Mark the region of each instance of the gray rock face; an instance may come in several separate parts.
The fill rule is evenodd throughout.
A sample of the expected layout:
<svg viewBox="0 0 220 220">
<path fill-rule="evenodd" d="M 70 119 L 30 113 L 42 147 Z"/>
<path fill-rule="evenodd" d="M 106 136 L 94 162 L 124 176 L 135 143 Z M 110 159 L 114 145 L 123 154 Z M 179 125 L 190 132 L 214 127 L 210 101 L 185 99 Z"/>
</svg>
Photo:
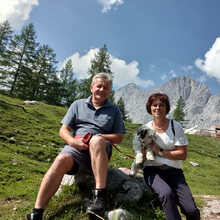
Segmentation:
<svg viewBox="0 0 220 220">
<path fill-rule="evenodd" d="M 151 192 L 150 188 L 149 188 L 145 182 L 142 174 L 138 173 L 136 178 L 129 177 L 130 169 L 124 168 L 110 168 L 109 166 L 106 184 L 106 200 L 107 210 L 111 210 L 107 214 L 110 220 L 116 219 L 115 215 L 119 216 L 117 219 L 122 219 L 126 220 L 133 219 L 131 214 L 125 210 L 120 209 L 112 210 L 112 206 L 119 206 L 125 202 L 135 202 L 140 200 L 144 194 L 144 192 Z M 81 188 L 81 192 L 86 192 L 86 198 L 84 198 L 85 206 L 89 206 L 89 200 L 90 194 L 92 190 L 95 186 L 95 182 L 94 177 L 92 171 L 88 170 L 74 175 L 64 175 L 63 179 L 57 192 L 56 193 L 57 197 L 61 193 L 62 187 L 66 185 L 70 186 L 76 184 Z"/>
<path fill-rule="evenodd" d="M 185 119 L 188 121 L 185 128 L 191 128 L 197 125 L 197 129 L 205 128 L 208 129 L 208 128 L 213 129 L 215 125 L 220 124 L 220 94 L 215 96 L 211 96 L 209 90 L 205 84 L 197 82 L 191 78 L 183 76 L 171 79 L 170 81 L 158 87 L 154 88 L 150 90 L 140 90 L 133 82 L 115 91 L 115 98 L 116 102 L 121 96 L 125 104 L 126 111 L 128 112 L 128 116 L 132 121 L 133 123 L 137 123 L 144 124 L 151 120 L 152 120 L 152 116 L 147 113 L 146 108 L 146 103 L 150 95 L 157 92 L 166 93 L 169 97 L 171 106 L 171 110 L 167 118 L 172 118 L 173 113 L 176 107 L 177 102 L 181 95 L 185 102 L 184 113 L 186 114 Z"/>
<path fill-rule="evenodd" d="M 151 192 L 150 188 L 147 185 L 144 180 L 143 175 L 139 173 L 135 178 L 129 177 L 130 169 L 124 168 L 110 168 L 109 166 L 106 184 L 106 189 L 105 202 L 107 210 L 105 214 L 107 219 L 112 220 L 116 219 L 121 220 L 125 220 L 134 219 L 132 214 L 126 210 L 121 208 L 115 209 L 116 205 L 120 207 L 124 202 L 134 202 L 140 200 L 145 192 Z M 95 186 L 95 182 L 94 177 L 92 171 L 88 170 L 74 175 L 64 175 L 63 179 L 57 192 L 56 193 L 57 197 L 61 193 L 62 187 L 66 185 L 71 186 L 75 184 L 79 186 L 81 185 L 81 193 L 90 191 L 83 200 L 84 200 L 85 209 L 90 203 L 89 200 L 90 194 L 92 190 Z M 114 205 L 114 209 L 112 209 Z"/>
</svg>

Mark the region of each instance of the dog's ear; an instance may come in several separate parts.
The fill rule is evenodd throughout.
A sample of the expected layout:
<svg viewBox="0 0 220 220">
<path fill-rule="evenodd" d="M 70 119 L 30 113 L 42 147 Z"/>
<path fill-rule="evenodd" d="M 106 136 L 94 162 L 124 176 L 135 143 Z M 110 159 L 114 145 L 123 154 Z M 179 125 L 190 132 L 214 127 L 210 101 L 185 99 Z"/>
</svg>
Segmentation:
<svg viewBox="0 0 220 220">
<path fill-rule="evenodd" d="M 148 130 L 141 128 L 143 127 L 140 127 L 137 132 L 137 135 L 142 139 L 144 139 L 145 135 L 146 137 L 147 131 Z"/>
<path fill-rule="evenodd" d="M 156 139 L 155 135 L 153 134 L 152 133 L 151 137 L 154 142 Z"/>
<path fill-rule="evenodd" d="M 143 126 L 139 127 L 137 131 L 137 135 L 139 136 L 140 132 L 143 130 L 142 127 Z"/>
</svg>

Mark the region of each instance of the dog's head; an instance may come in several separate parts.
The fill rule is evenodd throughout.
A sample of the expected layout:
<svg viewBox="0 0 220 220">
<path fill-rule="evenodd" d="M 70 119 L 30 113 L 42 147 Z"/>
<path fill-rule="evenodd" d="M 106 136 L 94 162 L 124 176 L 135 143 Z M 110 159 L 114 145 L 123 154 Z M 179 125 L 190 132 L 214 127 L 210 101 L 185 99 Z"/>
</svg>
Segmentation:
<svg viewBox="0 0 220 220">
<path fill-rule="evenodd" d="M 155 141 L 156 137 L 156 133 L 155 129 L 152 128 L 146 125 L 142 125 L 137 131 L 137 136 L 138 134 L 139 139 L 142 143 L 146 145 L 147 144 L 151 143 L 151 142 Z"/>
</svg>

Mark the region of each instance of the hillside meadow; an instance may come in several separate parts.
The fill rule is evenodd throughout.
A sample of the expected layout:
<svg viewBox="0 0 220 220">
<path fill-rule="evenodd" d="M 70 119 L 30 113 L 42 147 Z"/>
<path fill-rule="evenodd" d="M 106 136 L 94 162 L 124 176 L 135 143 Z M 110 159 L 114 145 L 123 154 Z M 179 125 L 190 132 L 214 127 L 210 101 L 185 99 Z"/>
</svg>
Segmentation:
<svg viewBox="0 0 220 220">
<path fill-rule="evenodd" d="M 0 179 L 1 183 L 0 192 L 0 219 L 26 219 L 26 214 L 32 210 L 39 187 L 44 174 L 49 168 L 55 157 L 64 144 L 58 134 L 60 126 L 60 122 L 67 110 L 66 108 L 48 105 L 41 102 L 37 105 L 24 105 L 22 100 L 11 98 L 6 96 L 0 95 Z M 193 194 L 196 195 L 196 202 L 201 209 L 205 203 L 200 195 L 216 195 L 220 196 L 220 171 L 219 167 L 220 157 L 220 138 L 203 137 L 192 135 L 186 135 L 189 142 L 187 160 L 183 162 L 183 168 L 188 183 Z M 89 219 L 85 214 L 84 204 L 82 203 L 83 195 L 78 187 L 74 185 L 70 187 L 65 187 L 60 195 L 52 198 L 48 206 L 45 211 L 45 219 Z M 152 194 L 146 194 L 140 202 L 123 204 L 121 207 L 126 209 L 134 215 L 135 219 L 165 219 L 156 195 Z M 139 125 L 130 123 L 125 123 L 127 132 L 124 136 L 123 142 L 116 146 L 125 154 L 133 155 L 132 148 L 132 141 L 135 132 Z M 112 158 L 110 162 L 110 166 L 115 168 L 124 167 L 129 168 L 133 160 L 114 149 Z M 189 162 L 194 162 L 200 164 L 197 166 L 192 166 Z"/>
</svg>

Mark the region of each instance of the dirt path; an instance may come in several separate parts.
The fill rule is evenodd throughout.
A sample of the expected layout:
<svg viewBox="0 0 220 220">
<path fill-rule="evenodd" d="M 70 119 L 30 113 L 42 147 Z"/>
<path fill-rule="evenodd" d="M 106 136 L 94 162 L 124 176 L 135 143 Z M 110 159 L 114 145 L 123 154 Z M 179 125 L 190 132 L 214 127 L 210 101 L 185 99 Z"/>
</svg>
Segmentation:
<svg viewBox="0 0 220 220">
<path fill-rule="evenodd" d="M 206 204 L 201 211 L 201 220 L 220 220 L 220 196 L 208 195 L 197 195 L 194 197 L 198 197 L 202 199 L 206 202 Z"/>
</svg>

